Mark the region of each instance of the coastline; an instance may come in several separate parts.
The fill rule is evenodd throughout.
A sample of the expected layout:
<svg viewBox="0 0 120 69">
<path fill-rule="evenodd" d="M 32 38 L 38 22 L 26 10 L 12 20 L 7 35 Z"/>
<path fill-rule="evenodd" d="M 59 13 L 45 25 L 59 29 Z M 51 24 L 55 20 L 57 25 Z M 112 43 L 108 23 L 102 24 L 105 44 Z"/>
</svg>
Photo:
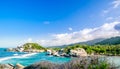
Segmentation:
<svg viewBox="0 0 120 69">
<path fill-rule="evenodd" d="M 87 61 L 91 59 L 88 59 L 89 58 L 96 60 L 99 60 L 97 59 L 103 56 L 103 57 L 105 56 L 110 57 L 107 55 L 102 55 L 104 54 L 100 55 L 95 55 L 94 53 L 90 55 L 88 54 L 84 48 L 77 47 L 71 48 L 63 48 L 59 49 L 49 48 L 44 48 L 39 45 L 35 43 L 27 43 L 22 46 L 18 46 L 17 48 L 10 48 L 6 50 L 6 52 L 10 52 L 17 53 L 22 52 L 20 53 L 25 52 L 28 54 L 22 55 L 24 54 L 20 55 L 15 54 L 14 56 L 5 58 L 0 60 L 2 61 L 12 59 L 13 62 L 15 57 L 15 60 L 16 58 L 16 64 L 11 64 L 9 63 L 4 65 L 3 63 L 3 66 L 7 65 L 8 66 L 12 65 L 12 67 L 17 67 L 15 66 L 21 67 L 19 66 L 26 68 L 24 67 L 28 67 L 32 65 L 34 66 L 35 65 L 36 67 L 36 63 L 38 63 L 42 65 L 45 64 L 49 64 L 53 65 L 53 67 L 57 65 L 58 67 L 66 64 L 70 65 L 69 64 L 74 62 L 74 60 L 68 59 L 67 58 L 76 58 L 76 60 L 81 60 L 81 62 L 86 61 L 85 63 L 87 63 L 89 62 Z M 28 63 L 30 61 L 34 62 L 28 65 L 24 65 L 18 61 L 17 60 L 20 60 L 18 59 L 22 59 L 23 63 L 27 62 L 25 61 L 26 59 Z M 59 62 L 58 63 L 60 64 L 52 63 L 51 61 L 57 62 L 57 61 L 61 61 Z M 50 61 L 46 61 L 48 62 L 44 61 L 46 60 L 47 57 L 47 60 L 53 59 Z M 32 56 L 32 54 L 34 58 L 30 57 L 29 56 Z M 69 62 L 66 62 L 66 58 L 67 59 Z M 62 61 L 62 59 L 65 61 L 65 62 Z M 60 63 L 61 62 L 63 62 L 61 65 Z M 86 60 L 83 59 L 87 58 Z M 35 59 L 34 60 L 34 61 L 31 60 Z M 89 64 L 91 65 L 93 63 Z M 39 53 L 38 55 L 36 54 Z M 28 59 L 27 56 L 29 57 Z M 90 61 L 92 62 L 93 60 Z M 107 62 L 106 64 L 108 64 Z M 34 44 L 36 45 L 33 45 Z M 42 54 L 43 53 L 45 54 Z M 42 55 L 39 55 L 40 54 Z M 29 59 L 30 58 L 32 59 Z M 40 60 L 41 59 L 43 60 Z M 56 60 L 57 59 L 59 60 Z"/>
<path fill-rule="evenodd" d="M 88 57 L 88 56 L 87 57 L 80 57 L 80 58 L 76 58 L 77 59 L 71 60 L 70 62 L 67 62 L 62 64 L 55 64 L 55 63 L 52 63 L 47 61 L 37 62 L 37 63 L 33 63 L 34 64 L 28 65 L 28 66 L 24 66 L 22 64 L 18 63 L 16 65 L 12 65 L 12 64 L 3 64 L 4 65 L 0 64 L 0 66 L 8 66 L 8 67 L 11 67 L 11 69 L 13 68 L 16 68 L 16 69 L 34 69 L 36 67 L 36 69 L 38 68 L 46 67 L 47 69 L 59 69 L 59 67 L 62 67 L 62 68 L 60 68 L 60 69 L 64 69 L 64 65 L 65 65 L 65 67 L 69 67 L 69 65 L 71 65 L 70 67 L 73 69 L 74 67 L 73 65 L 75 65 L 76 63 L 78 63 L 78 62 L 82 62 L 80 63 L 83 67 L 88 67 L 89 65 L 94 65 L 94 63 L 98 64 L 99 62 L 98 61 L 99 59 L 98 59 L 98 55 L 96 55 L 96 57 L 95 56 L 90 56 Z M 6 68 L 6 67 L 3 68 L 3 69 Z M 90 60 L 89 58 L 91 58 Z M 89 63 L 89 61 L 91 62 Z M 72 66 L 71 64 L 73 64 Z M 93 63 L 93 62 L 95 62 Z M 88 59 L 89 59 L 89 60 Z M 105 60 L 106 61 L 106 60 Z M 96 61 L 97 61 L 97 62 Z M 104 62 L 104 61 L 103 61 Z M 88 64 L 89 63 L 89 64 Z M 112 65 L 111 65 L 112 66 Z M 32 68 L 31 67 L 32 67 Z M 10 68 L 9 69 L 10 69 Z"/>
</svg>

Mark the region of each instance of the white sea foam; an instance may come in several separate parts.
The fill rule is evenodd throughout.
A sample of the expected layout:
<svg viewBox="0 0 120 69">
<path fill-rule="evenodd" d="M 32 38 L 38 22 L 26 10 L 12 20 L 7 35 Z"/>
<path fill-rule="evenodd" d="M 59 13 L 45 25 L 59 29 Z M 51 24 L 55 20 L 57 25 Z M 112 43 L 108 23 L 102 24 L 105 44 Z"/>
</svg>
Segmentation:
<svg viewBox="0 0 120 69">
<path fill-rule="evenodd" d="M 27 53 L 29 54 L 20 55 L 16 56 L 16 55 L 8 57 L 2 58 L 0 58 L 0 62 L 11 59 L 16 58 L 26 58 L 36 54 L 38 53 Z"/>
<path fill-rule="evenodd" d="M 14 54 L 12 55 L 17 56 L 19 54 Z"/>
</svg>

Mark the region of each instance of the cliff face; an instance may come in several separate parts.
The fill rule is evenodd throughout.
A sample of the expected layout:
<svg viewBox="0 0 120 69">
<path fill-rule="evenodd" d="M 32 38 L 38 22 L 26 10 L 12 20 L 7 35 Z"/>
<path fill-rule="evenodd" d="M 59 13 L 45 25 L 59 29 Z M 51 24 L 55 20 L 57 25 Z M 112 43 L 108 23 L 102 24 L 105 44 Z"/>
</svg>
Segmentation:
<svg viewBox="0 0 120 69">
<path fill-rule="evenodd" d="M 21 46 L 16 47 L 18 48 L 8 48 L 7 51 L 18 52 L 44 52 L 45 50 L 45 48 L 36 43 L 27 43 Z"/>
</svg>

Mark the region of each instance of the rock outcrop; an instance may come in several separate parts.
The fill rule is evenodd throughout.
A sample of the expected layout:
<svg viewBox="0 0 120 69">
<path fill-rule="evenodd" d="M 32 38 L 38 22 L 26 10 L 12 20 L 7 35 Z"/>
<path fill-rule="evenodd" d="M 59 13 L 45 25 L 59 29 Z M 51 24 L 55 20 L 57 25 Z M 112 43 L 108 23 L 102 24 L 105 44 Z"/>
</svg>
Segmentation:
<svg viewBox="0 0 120 69">
<path fill-rule="evenodd" d="M 51 50 L 49 50 L 51 49 L 47 50 L 47 55 L 59 56 L 70 57 L 76 57 L 87 56 L 87 52 L 82 48 L 78 48 L 74 49 L 70 49 L 70 52 L 68 53 L 66 53 L 62 50 L 64 49 L 58 50 L 60 51 Z"/>
<path fill-rule="evenodd" d="M 47 51 L 47 55 L 59 56 L 60 56 L 59 52 L 57 51 L 48 49 Z"/>
<path fill-rule="evenodd" d="M 45 48 L 36 43 L 27 43 L 21 46 L 16 47 L 18 48 L 8 48 L 7 51 L 16 52 L 44 52 L 45 50 Z"/>
<path fill-rule="evenodd" d="M 77 48 L 73 50 L 70 50 L 70 55 L 78 57 L 85 56 L 87 56 L 87 52 L 82 48 Z"/>
</svg>

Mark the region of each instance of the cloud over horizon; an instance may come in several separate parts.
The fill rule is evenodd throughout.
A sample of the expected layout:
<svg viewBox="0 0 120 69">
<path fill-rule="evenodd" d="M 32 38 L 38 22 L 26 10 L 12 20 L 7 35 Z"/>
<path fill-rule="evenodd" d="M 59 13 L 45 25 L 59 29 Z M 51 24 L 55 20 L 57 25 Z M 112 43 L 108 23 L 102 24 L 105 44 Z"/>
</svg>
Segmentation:
<svg viewBox="0 0 120 69">
<path fill-rule="evenodd" d="M 88 28 L 78 31 L 70 33 L 56 34 L 53 35 L 53 39 L 49 40 L 39 40 L 38 43 L 44 46 L 54 46 L 65 45 L 74 43 L 87 41 L 99 38 L 108 38 L 116 36 L 119 36 L 120 34 L 120 22 L 115 21 L 115 22 L 110 23 L 106 23 L 103 25 L 99 27 L 93 28 Z"/>
<path fill-rule="evenodd" d="M 29 3 L 29 5 L 21 5 L 20 7 L 17 1 L 11 2 L 14 3 L 9 5 L 9 1 L 7 1 L 4 3 L 0 2 L 2 7 L 1 15 L 0 26 L 0 33 L 1 31 L 0 38 L 1 38 L 0 43 L 0 47 L 13 47 L 21 45 L 25 43 L 32 42 L 36 42 L 43 46 L 55 46 L 66 45 L 74 43 L 82 42 L 100 38 L 107 38 L 116 36 L 120 36 L 120 0 L 115 0 L 97 1 L 91 0 L 89 1 L 85 0 L 84 2 L 80 0 L 70 1 L 63 1 L 65 0 L 59 1 L 51 1 L 46 4 L 46 1 L 42 0 L 38 1 L 33 1 L 33 3 L 31 2 L 25 1 L 21 1 L 21 4 L 24 4 Z M 15 9 L 18 7 L 19 7 L 21 11 Z M 4 9 L 7 9 L 11 11 L 7 11 Z M 15 6 L 17 7 L 12 7 Z M 20 12 L 23 11 L 25 12 Z M 5 18 L 4 16 L 5 14 Z"/>
<path fill-rule="evenodd" d="M 103 8 L 102 15 L 107 18 L 105 20 L 106 24 L 105 22 L 102 26 L 93 28 L 86 28 L 82 30 L 77 31 L 70 33 L 66 33 L 56 34 L 52 35 L 52 39 L 50 40 L 51 39 L 47 40 L 41 40 L 37 41 L 38 43 L 44 46 L 55 46 L 66 45 L 74 43 L 82 42 L 96 39 L 101 38 L 108 38 L 118 36 L 120 36 L 120 19 L 119 21 L 120 15 L 117 11 L 119 11 L 120 4 L 120 0 L 115 0 L 111 2 L 110 3 L 110 4 L 108 8 L 104 9 Z M 73 31 L 73 30 L 70 26 L 68 29 L 69 31 Z M 112 15 L 110 14 L 115 14 L 115 13 L 118 15 Z"/>
</svg>

